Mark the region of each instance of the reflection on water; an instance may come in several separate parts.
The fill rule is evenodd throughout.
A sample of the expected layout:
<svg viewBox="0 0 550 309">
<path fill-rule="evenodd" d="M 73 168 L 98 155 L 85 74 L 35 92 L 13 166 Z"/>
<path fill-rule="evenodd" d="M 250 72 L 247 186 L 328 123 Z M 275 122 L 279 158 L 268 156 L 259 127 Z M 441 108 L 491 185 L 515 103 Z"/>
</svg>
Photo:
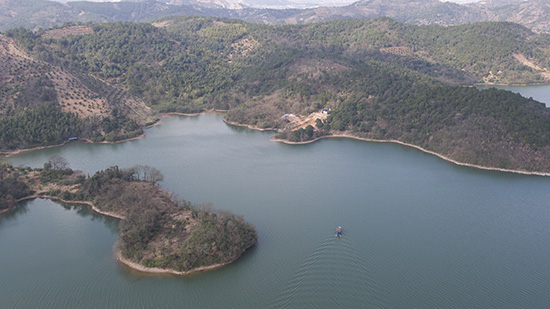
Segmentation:
<svg viewBox="0 0 550 309">
<path fill-rule="evenodd" d="M 17 206 L 8 211 L 4 213 L 0 214 L 0 223 L 1 225 L 4 220 L 5 222 L 16 219 L 18 216 L 22 216 L 26 214 L 28 211 L 28 205 L 30 201 L 28 200 L 24 200 L 26 201 L 19 202 Z"/>
<path fill-rule="evenodd" d="M 106 216 L 99 214 L 92 210 L 92 208 L 86 205 L 75 204 L 65 203 L 57 201 L 54 202 L 60 205 L 65 209 L 70 211 L 74 210 L 77 214 L 83 218 L 91 219 L 89 220 L 102 223 L 113 233 L 118 233 L 119 229 L 118 225 L 119 223 L 119 219 L 114 218 Z"/>
<path fill-rule="evenodd" d="M 119 220 L 115 218 L 110 217 L 101 215 L 93 211 L 90 206 L 84 205 L 79 205 L 66 203 L 54 200 L 52 202 L 59 205 L 63 208 L 68 211 L 73 211 L 81 217 L 88 219 L 92 221 L 102 223 L 113 233 L 118 233 L 119 231 L 118 226 Z M 11 210 L 0 215 L 0 224 L 3 224 L 3 222 L 8 222 L 22 216 L 26 215 L 29 211 L 29 204 L 32 204 L 33 200 L 24 200 Z"/>
</svg>

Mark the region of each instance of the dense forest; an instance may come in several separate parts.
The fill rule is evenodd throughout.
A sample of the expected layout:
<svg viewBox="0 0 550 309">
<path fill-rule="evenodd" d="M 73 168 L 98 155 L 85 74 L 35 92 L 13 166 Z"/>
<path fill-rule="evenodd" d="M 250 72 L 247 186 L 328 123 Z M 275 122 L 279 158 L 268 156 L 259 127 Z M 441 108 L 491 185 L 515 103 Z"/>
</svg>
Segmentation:
<svg viewBox="0 0 550 309">
<path fill-rule="evenodd" d="M 550 114 L 544 105 L 508 92 L 495 90 L 481 91 L 467 86 L 477 82 L 514 83 L 540 83 L 549 81 L 550 38 L 512 23 L 482 23 L 450 27 L 408 25 L 388 18 L 334 21 L 325 23 L 276 27 L 246 23 L 236 20 L 195 17 L 163 18 L 151 24 L 128 23 L 72 25 L 34 32 L 22 29 L 8 31 L 5 36 L 13 39 L 37 61 L 70 73 L 101 97 L 103 88 L 120 89 L 126 98 L 137 98 L 156 112 L 198 112 L 208 110 L 228 110 L 226 121 L 233 123 L 280 130 L 279 137 L 293 141 L 307 141 L 323 135 L 341 132 L 377 139 L 394 139 L 414 144 L 463 162 L 503 168 L 542 171 L 550 171 L 550 163 L 544 160 L 550 150 Z M 119 121 L 140 113 L 121 104 L 122 108 L 98 109 L 97 116 L 85 118 L 80 109 L 79 119 L 87 119 L 81 128 L 99 140 L 107 138 L 111 127 L 124 136 L 129 132 L 136 132 L 145 123 Z M 304 117 L 323 109 L 331 109 L 327 119 L 302 124 L 282 116 L 289 113 Z M 99 81 L 105 85 L 94 87 L 91 81 Z M 7 83 L 7 91 L 13 91 Z"/>
<path fill-rule="evenodd" d="M 62 113 L 58 105 L 51 104 L 32 109 L 23 110 L 8 118 L 0 119 L 0 144 L 2 150 L 31 148 L 39 146 L 48 145 L 59 144 L 71 137 L 79 136 L 82 129 L 82 124 L 80 120 L 71 113 Z"/>
<path fill-rule="evenodd" d="M 9 208 L 15 207 L 19 199 L 20 199 L 33 194 L 34 193 L 25 182 L 19 179 L 21 175 L 26 173 L 29 171 L 27 169 L 21 170 L 17 170 L 12 166 L 6 163 L 0 163 L 0 212 Z"/>
<path fill-rule="evenodd" d="M 243 218 L 222 210 L 216 210 L 210 205 L 194 205 L 182 199 L 176 198 L 155 184 L 164 178 L 158 169 L 141 165 L 125 169 L 111 167 L 88 177 L 78 173 L 69 168 L 65 159 L 59 156 L 52 156 L 43 168 L 34 169 L 26 168 L 15 168 L 5 163 L 0 166 L 0 211 L 15 206 L 18 199 L 34 195 L 61 199 L 65 201 L 90 202 L 102 212 L 123 218 L 120 223 L 120 236 L 117 246 L 123 257 L 147 267 L 157 267 L 179 271 L 185 271 L 204 266 L 233 262 L 247 249 L 256 243 L 257 235 L 254 226 L 245 222 Z"/>
</svg>

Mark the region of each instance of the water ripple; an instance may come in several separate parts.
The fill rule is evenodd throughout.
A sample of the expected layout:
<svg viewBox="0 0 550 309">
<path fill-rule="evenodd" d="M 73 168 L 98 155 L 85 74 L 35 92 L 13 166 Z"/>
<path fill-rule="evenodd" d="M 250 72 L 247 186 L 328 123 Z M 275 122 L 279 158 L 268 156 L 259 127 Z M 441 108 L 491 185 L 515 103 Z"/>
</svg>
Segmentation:
<svg viewBox="0 0 550 309">
<path fill-rule="evenodd" d="M 314 308 L 332 306 L 341 308 L 368 307 L 386 307 L 383 301 L 383 292 L 376 287 L 374 276 L 370 273 L 364 256 L 362 260 L 357 252 L 353 239 L 349 237 L 335 237 L 331 235 L 321 241 L 318 245 L 302 264 L 299 269 L 290 280 L 272 307 L 277 308 Z"/>
</svg>

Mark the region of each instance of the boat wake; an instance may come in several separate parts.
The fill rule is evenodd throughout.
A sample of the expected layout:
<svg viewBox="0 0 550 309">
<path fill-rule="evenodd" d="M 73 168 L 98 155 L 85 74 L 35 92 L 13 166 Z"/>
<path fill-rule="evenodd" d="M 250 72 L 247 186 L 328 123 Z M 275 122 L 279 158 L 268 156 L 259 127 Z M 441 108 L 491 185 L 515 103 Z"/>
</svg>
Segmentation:
<svg viewBox="0 0 550 309">
<path fill-rule="evenodd" d="M 332 307 L 342 308 L 359 307 L 384 307 L 382 293 L 375 285 L 375 280 L 369 270 L 368 266 L 356 251 L 356 246 L 352 237 L 336 237 L 332 235 L 322 240 L 312 253 L 303 263 L 272 306 L 274 308 L 307 308 Z"/>
</svg>

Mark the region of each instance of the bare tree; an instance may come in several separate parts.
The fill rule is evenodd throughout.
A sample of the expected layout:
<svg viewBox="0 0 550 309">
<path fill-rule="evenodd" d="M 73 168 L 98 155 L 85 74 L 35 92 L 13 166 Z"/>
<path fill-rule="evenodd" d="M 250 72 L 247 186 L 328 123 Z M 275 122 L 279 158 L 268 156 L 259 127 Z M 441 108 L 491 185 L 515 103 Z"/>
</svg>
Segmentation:
<svg viewBox="0 0 550 309">
<path fill-rule="evenodd" d="M 157 182 L 163 181 L 164 177 L 162 173 L 157 169 L 146 165 L 137 165 L 135 166 L 130 168 L 129 170 L 133 172 L 134 178 L 138 180 L 150 182 L 154 184 L 159 183 Z"/>
<path fill-rule="evenodd" d="M 69 166 L 68 162 L 65 158 L 58 154 L 56 154 L 51 156 L 46 164 L 52 169 L 57 170 L 63 170 L 69 168 Z"/>
<path fill-rule="evenodd" d="M 164 178 L 163 174 L 159 170 L 155 168 L 151 168 L 149 175 L 149 181 L 153 183 L 154 185 L 158 182 L 160 182 L 164 180 Z"/>
</svg>

